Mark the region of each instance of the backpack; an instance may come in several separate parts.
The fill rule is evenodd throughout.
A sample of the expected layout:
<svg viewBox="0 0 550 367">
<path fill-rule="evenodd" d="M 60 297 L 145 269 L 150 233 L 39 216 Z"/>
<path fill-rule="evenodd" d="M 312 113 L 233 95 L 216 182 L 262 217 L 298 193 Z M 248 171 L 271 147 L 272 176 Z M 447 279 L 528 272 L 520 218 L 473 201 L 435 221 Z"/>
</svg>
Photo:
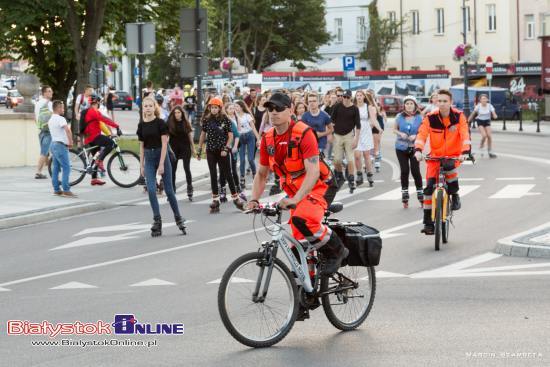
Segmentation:
<svg viewBox="0 0 550 367">
<path fill-rule="evenodd" d="M 80 111 L 79 126 L 79 133 L 83 135 L 87 126 L 87 124 L 85 120 L 86 112 L 87 114 L 88 109 L 84 109 Z"/>
</svg>

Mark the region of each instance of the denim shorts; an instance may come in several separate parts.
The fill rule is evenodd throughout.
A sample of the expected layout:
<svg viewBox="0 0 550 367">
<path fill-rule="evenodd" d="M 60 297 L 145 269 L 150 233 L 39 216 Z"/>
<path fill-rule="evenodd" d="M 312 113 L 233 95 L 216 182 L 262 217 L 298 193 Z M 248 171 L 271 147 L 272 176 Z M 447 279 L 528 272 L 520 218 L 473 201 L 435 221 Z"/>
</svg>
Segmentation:
<svg viewBox="0 0 550 367">
<path fill-rule="evenodd" d="M 49 152 L 51 144 L 52 138 L 51 139 L 51 134 L 48 132 L 41 131 L 39 134 L 40 150 L 40 155 L 45 156 L 47 156 Z"/>
</svg>

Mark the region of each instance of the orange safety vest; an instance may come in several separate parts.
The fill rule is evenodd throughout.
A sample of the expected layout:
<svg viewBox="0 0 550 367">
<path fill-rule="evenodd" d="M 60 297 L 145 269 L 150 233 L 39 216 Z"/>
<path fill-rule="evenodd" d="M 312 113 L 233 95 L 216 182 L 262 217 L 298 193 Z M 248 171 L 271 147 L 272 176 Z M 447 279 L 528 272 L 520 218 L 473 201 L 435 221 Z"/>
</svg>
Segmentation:
<svg viewBox="0 0 550 367">
<path fill-rule="evenodd" d="M 444 123 L 440 115 L 439 109 L 426 115 L 418 131 L 415 144 L 416 149 L 422 151 L 428 138 L 430 139 L 430 153 L 432 157 L 453 156 L 457 156 L 470 150 L 471 143 L 470 138 L 467 120 L 461 111 L 451 108 L 448 125 Z"/>
<path fill-rule="evenodd" d="M 275 145 L 275 129 L 271 128 L 265 134 L 265 139 L 266 147 L 269 158 L 269 166 L 271 170 L 280 177 L 280 187 L 290 195 L 295 195 L 301 186 L 305 177 L 305 168 L 304 161 L 300 147 L 300 142 L 311 127 L 300 121 L 296 122 L 292 121 L 286 134 L 288 135 L 287 146 L 287 154 L 282 165 L 278 164 L 275 159 L 276 146 Z M 326 183 L 332 178 L 331 170 L 321 158 L 319 161 L 320 175 L 319 179 L 314 188 L 316 188 L 320 185 L 326 187 Z"/>
</svg>

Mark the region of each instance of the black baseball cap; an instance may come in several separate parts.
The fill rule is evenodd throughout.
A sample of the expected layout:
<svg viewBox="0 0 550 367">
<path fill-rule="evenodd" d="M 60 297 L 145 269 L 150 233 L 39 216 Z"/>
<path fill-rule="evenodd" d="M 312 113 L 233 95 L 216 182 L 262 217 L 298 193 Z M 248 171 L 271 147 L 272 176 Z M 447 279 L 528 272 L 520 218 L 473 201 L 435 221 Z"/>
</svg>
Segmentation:
<svg viewBox="0 0 550 367">
<path fill-rule="evenodd" d="M 287 94 L 277 92 L 273 94 L 272 95 L 268 101 L 264 103 L 264 107 L 274 106 L 277 107 L 290 108 L 291 106 L 291 101 Z"/>
<path fill-rule="evenodd" d="M 343 95 L 348 97 L 352 97 L 352 91 L 349 89 L 347 89 L 344 93 Z"/>
</svg>

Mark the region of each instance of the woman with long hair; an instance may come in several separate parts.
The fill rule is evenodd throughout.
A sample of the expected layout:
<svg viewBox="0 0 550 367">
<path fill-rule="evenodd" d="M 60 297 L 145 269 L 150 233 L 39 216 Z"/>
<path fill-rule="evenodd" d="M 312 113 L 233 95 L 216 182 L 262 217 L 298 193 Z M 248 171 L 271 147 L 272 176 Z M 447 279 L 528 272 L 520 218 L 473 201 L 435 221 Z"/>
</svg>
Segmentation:
<svg viewBox="0 0 550 367">
<path fill-rule="evenodd" d="M 172 181 L 175 192 L 176 175 L 177 167 L 179 159 L 182 160 L 186 178 L 187 188 L 187 194 L 190 201 L 192 201 L 193 194 L 192 175 L 190 168 L 191 157 L 196 154 L 193 142 L 193 131 L 192 126 L 182 106 L 176 105 L 168 117 L 168 126 L 170 139 L 169 142 L 171 148 L 174 153 L 174 158 L 172 161 Z"/>
<path fill-rule="evenodd" d="M 205 114 L 202 120 L 202 130 L 199 142 L 199 148 L 197 154 L 197 159 L 201 160 L 202 149 L 206 142 L 206 154 L 210 175 L 212 195 L 213 201 L 210 206 L 210 213 L 218 213 L 220 209 L 220 201 L 218 185 L 218 165 L 222 175 L 226 178 L 230 189 L 234 205 L 240 210 L 244 210 L 244 205 L 240 200 L 230 172 L 229 152 L 232 148 L 233 134 L 231 130 L 231 122 L 227 117 L 223 111 L 223 103 L 219 97 L 211 98 L 206 108 Z"/>
<path fill-rule="evenodd" d="M 373 167 L 370 155 L 370 151 L 374 148 L 374 144 L 372 130 L 374 128 L 380 129 L 380 126 L 376 118 L 377 110 L 372 100 L 363 90 L 357 90 L 355 96 L 355 105 L 358 107 L 360 115 L 361 127 L 359 141 L 357 147 L 354 152 L 356 171 L 357 176 L 356 181 L 357 187 L 363 183 L 362 160 L 364 158 L 364 166 L 369 186 L 373 187 Z"/>
<path fill-rule="evenodd" d="M 234 183 L 236 191 L 239 193 L 239 197 L 242 201 L 246 202 L 246 197 L 239 183 L 239 176 L 237 166 L 238 147 L 239 147 L 240 136 L 236 122 L 234 118 L 234 106 L 233 102 L 228 104 L 224 105 L 224 111 L 227 117 L 228 117 L 232 124 L 233 141 L 231 150 L 229 151 L 230 159 L 230 173 Z M 219 181 L 220 185 L 220 200 L 222 203 L 227 201 L 226 194 L 226 187 L 227 180 L 221 172 Z"/>
<path fill-rule="evenodd" d="M 240 158 L 240 185 L 243 190 L 245 189 L 245 183 L 246 161 L 247 159 L 253 176 L 256 174 L 255 155 L 256 144 L 260 142 L 260 138 L 255 126 L 254 119 L 250 111 L 244 102 L 240 100 L 235 102 L 235 113 L 234 115 L 239 129 L 240 137 L 239 160 Z"/>
<path fill-rule="evenodd" d="M 384 123 L 386 118 L 385 111 L 382 110 L 374 94 L 367 92 L 367 95 L 370 95 L 370 99 L 373 104 L 376 108 L 377 112 L 376 118 L 378 122 L 379 127 L 372 127 L 373 140 L 374 144 L 372 159 L 374 160 L 374 167 L 377 173 L 380 171 L 381 161 L 382 157 L 381 152 L 381 136 L 384 130 Z"/>
<path fill-rule="evenodd" d="M 493 106 L 489 101 L 487 94 L 481 94 L 479 99 L 479 103 L 475 107 L 473 112 L 470 116 L 468 120 L 469 124 L 473 121 L 475 116 L 475 122 L 477 122 L 477 126 L 482 138 L 481 140 L 479 149 L 482 156 L 483 154 L 482 150 L 484 149 L 485 142 L 487 142 L 488 154 L 489 158 L 497 158 L 496 154 L 493 153 L 492 148 L 492 133 L 490 125 L 491 123 L 491 118 L 495 119 L 498 117 Z"/>
<path fill-rule="evenodd" d="M 162 177 L 164 184 L 164 189 L 173 213 L 177 227 L 181 230 L 183 234 L 186 234 L 185 220 L 181 217 L 175 193 L 172 184 L 172 169 L 170 161 L 168 157 L 168 147 L 169 133 L 167 124 L 160 117 L 160 109 L 153 97 L 145 97 L 142 102 L 143 115 L 137 129 L 137 135 L 140 142 L 140 159 L 141 173 L 145 178 L 150 203 L 154 216 L 154 222 L 151 228 L 151 235 L 154 237 L 162 235 L 162 224 L 159 205 L 156 193 L 157 189 L 156 182 L 157 175 Z"/>
<path fill-rule="evenodd" d="M 300 121 L 302 117 L 302 116 L 307 110 L 306 104 L 300 101 L 295 104 L 293 112 L 298 122 L 299 121 Z"/>
<path fill-rule="evenodd" d="M 408 207 L 409 195 L 408 189 L 409 185 L 409 173 L 412 174 L 417 192 L 417 197 L 422 207 L 424 197 L 422 185 L 422 178 L 418 161 L 414 155 L 414 146 L 417 133 L 419 128 L 422 123 L 422 114 L 419 108 L 415 96 L 406 96 L 404 99 L 404 110 L 396 116 L 393 132 L 397 135 L 395 146 L 396 150 L 396 154 L 399 162 L 401 174 L 400 176 L 402 193 L 402 202 L 405 208 Z"/>
</svg>

